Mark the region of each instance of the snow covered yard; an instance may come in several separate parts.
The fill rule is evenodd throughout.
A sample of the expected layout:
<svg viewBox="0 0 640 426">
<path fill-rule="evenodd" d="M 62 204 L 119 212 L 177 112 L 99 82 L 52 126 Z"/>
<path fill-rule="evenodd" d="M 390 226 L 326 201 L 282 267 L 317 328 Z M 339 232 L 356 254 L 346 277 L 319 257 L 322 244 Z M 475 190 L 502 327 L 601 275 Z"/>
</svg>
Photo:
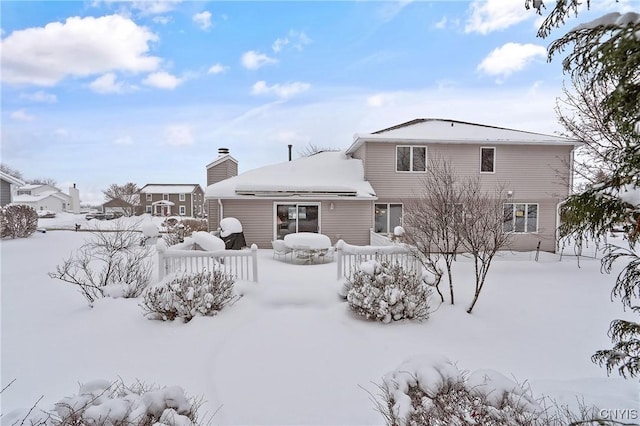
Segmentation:
<svg viewBox="0 0 640 426">
<path fill-rule="evenodd" d="M 591 363 L 590 356 L 598 349 L 611 347 L 606 334 L 610 320 L 624 314 L 618 301 L 610 302 L 609 294 L 614 277 L 600 274 L 599 260 L 583 258 L 580 267 L 568 256 L 561 263 L 555 255 L 541 254 L 540 262 L 534 262 L 530 253 L 504 255 L 493 264 L 486 287 L 472 316 L 464 312 L 472 297 L 472 263 L 463 260 L 455 263 L 456 306 L 432 304 L 435 310 L 428 321 L 385 324 L 364 321 L 350 312 L 346 302 L 337 296 L 336 263 L 295 265 L 272 259 L 272 250 L 259 250 L 259 283 L 241 282 L 237 286 L 243 297 L 214 317 L 197 317 L 188 323 L 145 320 L 137 300 L 101 299 L 91 309 L 73 286 L 47 277 L 59 263 L 84 242 L 87 232 L 52 231 L 25 239 L 2 240 L 2 388 L 15 378 L 15 383 L 2 393 L 2 413 L 31 405 L 43 394 L 42 408 L 78 391 L 78 383 L 101 379 L 183 386 L 188 395 L 204 397 L 203 414 L 216 412 L 213 424 L 308 424 L 355 425 L 384 423 L 363 387 L 376 395 L 383 375 L 399 366 L 406 359 L 422 353 L 444 355 L 464 370 L 492 368 L 520 382 L 528 381 L 535 395 L 543 393 L 572 406 L 580 393 L 586 402 L 609 410 L 638 408 L 638 381 L 607 377 L 604 370 Z"/>
</svg>

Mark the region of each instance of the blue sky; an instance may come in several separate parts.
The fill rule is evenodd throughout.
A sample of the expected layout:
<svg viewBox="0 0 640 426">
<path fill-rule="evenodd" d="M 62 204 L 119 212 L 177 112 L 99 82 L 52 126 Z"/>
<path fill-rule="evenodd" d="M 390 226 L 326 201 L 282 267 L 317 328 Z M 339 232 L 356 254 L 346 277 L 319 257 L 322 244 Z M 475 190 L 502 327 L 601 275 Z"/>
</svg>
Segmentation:
<svg viewBox="0 0 640 426">
<path fill-rule="evenodd" d="M 548 40 L 535 38 L 542 17 L 524 9 L 523 0 L 441 1 L 227 1 L 103 1 L 1 1 L 2 59 L 2 141 L 1 162 L 21 171 L 25 178 L 53 177 L 63 190 L 76 182 L 83 202 L 101 203 L 101 191 L 113 183 L 207 183 L 205 166 L 217 157 L 218 147 L 227 147 L 240 164 L 240 172 L 287 159 L 287 144 L 293 144 L 294 157 L 311 144 L 329 148 L 348 148 L 355 133 L 367 133 L 417 118 L 448 118 L 552 134 L 562 131 L 554 113 L 555 99 L 560 96 L 563 79 L 560 58 L 546 62 L 546 46 L 564 30 L 555 31 Z M 633 2 L 603 0 L 568 23 L 566 29 L 609 11 L 628 8 Z"/>
</svg>

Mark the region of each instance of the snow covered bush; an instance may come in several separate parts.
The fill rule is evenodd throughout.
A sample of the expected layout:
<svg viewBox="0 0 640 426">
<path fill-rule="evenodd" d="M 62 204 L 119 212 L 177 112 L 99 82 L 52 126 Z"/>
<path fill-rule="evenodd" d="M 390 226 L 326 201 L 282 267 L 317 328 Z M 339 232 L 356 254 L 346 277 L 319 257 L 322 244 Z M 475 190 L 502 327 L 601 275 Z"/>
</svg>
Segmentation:
<svg viewBox="0 0 640 426">
<path fill-rule="evenodd" d="M 578 412 L 574 412 L 566 406 L 560 406 L 546 397 L 534 398 L 531 388 L 522 385 L 494 370 L 477 370 L 473 372 L 462 371 L 446 357 L 435 355 L 420 355 L 407 360 L 395 370 L 385 375 L 382 384 L 378 386 L 381 391 L 379 398 L 373 398 L 377 409 L 384 417 L 388 426 L 442 426 L 447 425 L 470 426 L 526 426 L 607 425 L 615 424 L 598 416 L 599 410 L 595 407 L 588 408 L 582 403 L 578 403 Z"/>
<path fill-rule="evenodd" d="M 197 414 L 200 402 L 186 396 L 184 390 L 179 385 L 161 388 L 147 386 L 139 383 L 134 386 L 127 386 L 120 380 L 113 382 L 102 380 L 95 380 L 81 385 L 78 393 L 61 399 L 52 411 L 33 409 L 23 416 L 13 414 L 9 420 L 15 420 L 12 424 L 52 426 L 72 425 L 105 426 L 125 425 L 130 426 L 198 426 L 199 422 Z"/>
<path fill-rule="evenodd" d="M 207 231 L 208 227 L 207 221 L 203 219 L 186 218 L 172 223 L 166 224 L 166 231 L 163 236 L 163 238 L 168 246 L 173 246 L 183 241 L 185 237 L 191 236 L 194 232 Z"/>
<path fill-rule="evenodd" d="M 423 320 L 429 318 L 429 299 L 431 291 L 429 286 L 424 281 L 414 274 L 408 272 L 400 265 L 371 260 L 361 264 L 359 268 L 347 282 L 344 288 L 349 288 L 347 295 L 347 301 L 352 310 L 365 318 L 389 323 L 393 320 L 410 319 Z"/>
<path fill-rule="evenodd" d="M 38 224 L 38 215 L 35 209 L 26 205 L 13 204 L 0 208 L 0 234 L 2 238 L 8 237 L 13 238 L 25 238 L 30 236 L 36 231 Z"/>
<path fill-rule="evenodd" d="M 122 298 L 134 298 L 140 296 L 150 282 L 152 269 L 151 254 L 151 247 L 140 245 L 140 233 L 133 227 L 124 226 L 108 232 L 93 231 L 91 237 L 72 255 L 56 268 L 56 272 L 49 273 L 49 276 L 77 286 L 82 295 L 86 298 L 90 306 L 96 299 L 104 297 Z"/>
<path fill-rule="evenodd" d="M 224 306 L 238 299 L 233 289 L 234 281 L 233 276 L 217 271 L 205 271 L 195 274 L 187 274 L 176 277 L 167 283 L 149 288 L 145 291 L 141 305 L 147 318 L 166 321 L 181 318 L 188 323 L 195 315 L 209 316 L 215 316 Z"/>
</svg>

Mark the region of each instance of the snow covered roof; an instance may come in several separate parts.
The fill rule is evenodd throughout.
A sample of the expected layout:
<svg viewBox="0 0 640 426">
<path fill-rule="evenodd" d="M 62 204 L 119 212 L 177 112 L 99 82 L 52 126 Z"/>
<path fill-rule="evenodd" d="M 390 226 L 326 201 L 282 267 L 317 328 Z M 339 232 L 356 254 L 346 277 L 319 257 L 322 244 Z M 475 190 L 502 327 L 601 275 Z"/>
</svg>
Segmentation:
<svg viewBox="0 0 640 426">
<path fill-rule="evenodd" d="M 366 142 L 434 143 L 464 143 L 468 144 L 489 143 L 493 144 L 558 145 L 576 146 L 581 145 L 580 141 L 562 137 L 485 125 L 444 119 L 417 119 L 368 134 L 356 134 L 352 145 L 347 150 L 347 155 L 353 152 Z"/>
<path fill-rule="evenodd" d="M 153 194 L 164 194 L 187 193 L 191 193 L 195 191 L 199 186 L 199 184 L 147 184 L 139 191 L 141 192 Z"/>
<path fill-rule="evenodd" d="M 17 195 L 13 198 L 13 202 L 18 204 L 23 203 L 32 203 L 40 201 L 45 199 L 49 197 L 54 197 L 59 199 L 65 202 L 70 202 L 70 197 L 66 194 L 62 193 L 58 191 L 48 191 L 35 195 Z"/>
<path fill-rule="evenodd" d="M 323 152 L 285 162 L 257 168 L 208 186 L 205 193 L 205 198 L 213 199 L 265 197 L 275 198 L 290 197 L 319 198 L 350 197 L 362 199 L 376 199 L 375 192 L 369 183 L 364 178 L 364 168 L 361 160 L 351 158 L 342 151 Z"/>
<path fill-rule="evenodd" d="M 20 179 L 17 178 L 4 172 L 0 171 L 0 179 L 1 179 L 10 183 L 10 184 L 22 186 L 26 183 Z"/>
</svg>

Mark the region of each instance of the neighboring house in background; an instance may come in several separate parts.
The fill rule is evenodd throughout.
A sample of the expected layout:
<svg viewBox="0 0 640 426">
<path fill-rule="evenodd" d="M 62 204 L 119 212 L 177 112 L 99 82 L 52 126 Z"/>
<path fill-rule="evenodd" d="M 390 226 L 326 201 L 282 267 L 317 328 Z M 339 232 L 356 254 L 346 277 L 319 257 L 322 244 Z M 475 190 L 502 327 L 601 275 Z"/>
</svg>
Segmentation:
<svg viewBox="0 0 640 426">
<path fill-rule="evenodd" d="M 121 213 L 127 216 L 138 215 L 142 213 L 142 209 L 139 203 L 133 204 L 119 198 L 115 198 L 117 199 L 112 199 L 102 204 L 102 211 L 105 213 L 113 212 L 114 213 Z"/>
<path fill-rule="evenodd" d="M 140 191 L 140 204 L 144 213 L 148 213 L 157 216 L 169 216 L 174 215 L 196 217 L 201 217 L 205 214 L 204 205 L 204 192 L 202 188 L 199 184 L 146 184 Z"/>
<path fill-rule="evenodd" d="M 339 238 L 357 245 L 370 244 L 377 234 L 390 234 L 396 225 L 402 225 L 404 205 L 421 193 L 421 183 L 431 159 L 449 160 L 459 176 L 477 176 L 487 191 L 504 184 L 508 197 L 505 207 L 504 231 L 513 233 L 511 250 L 535 250 L 539 242 L 541 250 L 556 251 L 557 205 L 571 193 L 573 150 L 580 142 L 560 137 L 451 120 L 433 119 L 418 119 L 369 134 L 356 135 L 352 144 L 346 151 L 321 153 L 291 161 L 255 169 L 237 176 L 237 161 L 224 152 L 207 167 L 208 184 L 205 196 L 208 204 L 210 230 L 216 229 L 221 218 L 234 216 L 241 221 L 247 242 L 268 249 L 271 240 L 283 238 L 286 233 L 300 231 L 320 232 L 329 236 L 334 244 Z"/>
<path fill-rule="evenodd" d="M 16 192 L 17 188 L 25 185 L 25 182 L 15 177 L 4 172 L 0 171 L 0 206 L 4 206 L 12 202 Z"/>
<path fill-rule="evenodd" d="M 80 207 L 79 192 L 76 187 L 69 188 L 71 195 L 64 193 L 54 186 L 46 184 L 27 184 L 18 188 L 15 196 L 13 202 L 17 204 L 29 205 L 38 211 L 47 210 L 57 213 L 68 211 L 78 213 Z"/>
</svg>

